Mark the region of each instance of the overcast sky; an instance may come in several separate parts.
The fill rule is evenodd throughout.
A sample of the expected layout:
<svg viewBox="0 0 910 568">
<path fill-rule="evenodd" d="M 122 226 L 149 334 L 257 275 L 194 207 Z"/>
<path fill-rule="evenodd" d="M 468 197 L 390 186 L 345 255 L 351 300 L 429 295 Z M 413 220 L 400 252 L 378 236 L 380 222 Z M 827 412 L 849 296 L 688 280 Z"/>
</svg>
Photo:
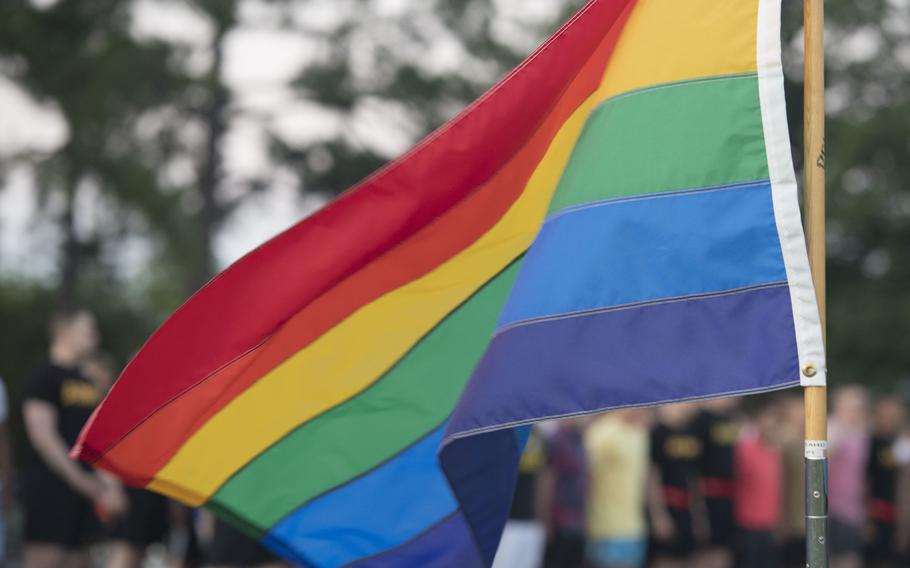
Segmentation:
<svg viewBox="0 0 910 568">
<path fill-rule="evenodd" d="M 270 128 L 292 143 L 320 138 L 342 126 L 297 97 L 285 86 L 313 51 L 315 47 L 305 35 L 281 29 L 275 11 L 261 0 L 246 0 L 242 3 L 241 26 L 229 35 L 226 46 L 226 78 L 243 118 L 233 121 L 224 147 L 227 178 L 246 179 L 270 168 L 266 147 L 265 127 Z M 0 272 L 23 272 L 35 276 L 54 274 L 58 238 L 54 225 L 36 214 L 36 187 L 30 171 L 23 167 L 9 171 L 0 190 Z M 216 256 L 223 267 L 325 203 L 320 196 L 302 197 L 296 175 L 277 176 L 272 187 L 246 201 L 229 220 L 216 241 Z M 66 125 L 53 107 L 36 104 L 27 94 L 0 74 L 0 156 L 27 149 L 50 151 L 64 143 L 68 135 Z M 133 30 L 137 36 L 160 38 L 194 47 L 194 64 L 204 70 L 209 60 L 205 47 L 212 32 L 207 22 L 180 0 L 139 0 L 134 13 Z M 365 142 L 390 157 L 404 151 L 413 142 L 412 137 L 380 108 L 357 117 L 361 127 L 356 134 Z M 347 3 L 340 0 L 307 0 L 294 15 L 309 26 L 333 26 Z M 520 14 L 526 21 L 551 19 L 561 0 L 497 0 L 505 13 Z M 839 40 L 840 53 L 852 60 L 869 59 L 877 55 L 876 34 L 872 31 Z M 425 57 L 441 68 L 459 65 L 466 55 L 458 50 L 457 43 L 440 36 L 437 47 Z M 141 237 L 121 249 L 125 271 L 141 269 L 150 252 Z M 414 10 L 415 0 L 377 0 L 375 4 L 383 15 L 395 16 Z M 95 197 L 90 190 L 80 192 L 80 216 L 89 223 L 98 222 L 103 212 L 93 211 Z M 520 23 L 505 21 L 504 33 L 512 33 L 516 42 L 525 41 L 527 52 L 532 51 L 534 40 L 522 36 Z M 831 92 L 829 110 L 847 102 Z M 32 0 L 35 5 L 49 5 L 56 0 Z M 908 0 L 891 0 L 895 6 L 907 6 Z"/>
<path fill-rule="evenodd" d="M 249 118 L 233 120 L 224 149 L 227 178 L 247 179 L 270 167 L 266 150 L 266 125 L 291 143 L 318 139 L 342 126 L 299 99 L 285 85 L 315 49 L 305 35 L 281 29 L 275 11 L 264 1 L 244 0 L 241 11 L 241 24 L 227 39 L 225 56 L 226 80 L 234 93 L 236 108 Z M 24 166 L 9 171 L 0 190 L 0 272 L 15 272 L 38 276 L 54 274 L 59 237 L 53 224 L 37 215 L 36 186 L 31 171 Z M 223 267 L 325 203 L 320 195 L 302 197 L 297 176 L 279 176 L 268 190 L 250 198 L 232 215 L 216 240 L 216 256 Z M 51 151 L 62 145 L 68 137 L 66 125 L 54 107 L 38 105 L 28 94 L 0 73 L 0 156 L 24 150 Z M 196 48 L 191 63 L 205 68 L 209 60 L 205 49 L 212 32 L 207 22 L 180 0 L 139 0 L 133 14 L 133 31 L 137 36 L 164 39 Z M 381 108 L 367 109 L 352 127 L 359 139 L 391 158 L 404 151 L 414 141 L 412 136 Z M 293 15 L 311 27 L 335 25 L 346 3 L 338 0 L 307 0 Z M 497 0 L 513 12 L 525 20 L 552 18 L 561 0 Z M 457 66 L 464 57 L 456 43 L 441 36 L 432 52 L 421 56 L 440 68 Z M 140 237 L 122 248 L 124 270 L 140 270 L 150 254 L 147 244 Z M 92 190 L 79 193 L 79 216 L 87 223 L 97 222 L 102 215 Z M 394 17 L 414 8 L 414 0 L 379 0 L 374 4 L 380 14 Z M 517 42 L 526 41 L 528 53 L 534 45 L 513 22 L 512 30 Z M 31 0 L 37 6 L 48 6 L 56 0 Z"/>
</svg>

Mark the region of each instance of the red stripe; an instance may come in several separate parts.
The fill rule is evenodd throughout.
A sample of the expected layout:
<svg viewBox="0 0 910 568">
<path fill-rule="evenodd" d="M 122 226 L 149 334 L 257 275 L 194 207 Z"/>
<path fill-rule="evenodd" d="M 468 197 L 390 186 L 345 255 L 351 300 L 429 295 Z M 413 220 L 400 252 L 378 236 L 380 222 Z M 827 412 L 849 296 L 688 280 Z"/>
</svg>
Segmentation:
<svg viewBox="0 0 910 568">
<path fill-rule="evenodd" d="M 196 426 L 187 425 L 185 412 L 179 424 L 168 421 L 163 425 L 182 440 L 207 418 L 268 370 L 365 303 L 433 269 L 485 233 L 520 194 L 526 180 L 555 131 L 552 106 L 628 2 L 594 1 L 586 7 L 585 17 L 571 21 L 521 67 L 460 116 L 399 161 L 375 175 L 319 213 L 282 234 L 239 261 L 202 289 L 160 328 L 126 370 L 73 451 L 82 459 L 94 460 L 152 414 L 246 352 L 255 351 L 250 372 L 238 375 L 236 365 L 205 380 L 203 414 L 195 403 L 186 409 Z M 600 76 L 592 72 L 579 81 L 572 99 L 589 94 Z M 161 452 L 139 452 L 159 463 L 177 449 L 160 447 Z M 258 347 L 296 312 L 294 320 L 262 350 Z M 600 72 L 611 48 L 601 46 L 605 51 Z M 515 157 L 520 148 L 534 147 Z M 489 180 L 482 192 L 476 189 Z"/>
</svg>

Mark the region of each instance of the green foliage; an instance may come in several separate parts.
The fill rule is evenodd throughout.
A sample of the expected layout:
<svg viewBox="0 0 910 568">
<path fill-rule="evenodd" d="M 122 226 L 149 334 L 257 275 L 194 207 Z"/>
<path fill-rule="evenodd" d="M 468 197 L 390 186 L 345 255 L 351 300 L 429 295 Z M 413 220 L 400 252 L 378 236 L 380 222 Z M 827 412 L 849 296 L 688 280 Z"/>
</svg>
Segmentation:
<svg viewBox="0 0 910 568">
<path fill-rule="evenodd" d="M 0 3 L 0 58 L 8 62 L 9 75 L 38 100 L 52 102 L 64 117 L 69 133 L 65 145 L 48 155 L 30 154 L 12 157 L 14 161 L 30 164 L 36 172 L 44 202 L 54 193 L 62 195 L 67 206 L 60 223 L 68 240 L 61 250 L 61 290 L 58 296 L 70 302 L 79 300 L 78 276 L 84 267 L 96 261 L 96 246 L 75 235 L 71 213 L 76 194 L 85 183 L 94 186 L 104 194 L 114 213 L 98 239 L 118 239 L 131 230 L 131 213 L 141 216 L 175 252 L 186 251 L 189 238 L 175 192 L 162 184 L 157 171 L 169 157 L 167 139 L 145 137 L 138 132 L 137 121 L 145 114 L 174 103 L 186 85 L 186 79 L 173 65 L 174 49 L 160 42 L 139 42 L 129 33 L 128 2 L 115 0 L 91 2 L 61 0 L 48 9 L 37 9 L 26 0 L 11 0 Z"/>
</svg>

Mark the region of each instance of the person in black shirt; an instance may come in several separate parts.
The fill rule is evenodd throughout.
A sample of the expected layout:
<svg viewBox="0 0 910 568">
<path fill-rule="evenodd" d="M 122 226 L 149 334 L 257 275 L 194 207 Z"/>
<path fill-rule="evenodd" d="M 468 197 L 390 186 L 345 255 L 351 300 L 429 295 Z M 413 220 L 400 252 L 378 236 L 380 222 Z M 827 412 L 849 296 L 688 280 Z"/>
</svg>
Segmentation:
<svg viewBox="0 0 910 568">
<path fill-rule="evenodd" d="M 125 487 L 125 491 L 128 505 L 126 513 L 108 525 L 105 532 L 109 538 L 106 566 L 110 568 L 138 568 L 142 566 L 149 546 L 165 542 L 167 536 L 169 507 L 167 499 L 162 495 L 137 488 Z M 95 351 L 85 359 L 81 367 L 84 374 L 96 388 L 101 397 L 110 390 L 118 373 L 118 366 L 114 358 L 105 352 Z"/>
<path fill-rule="evenodd" d="M 874 426 L 871 438 L 867 469 L 867 480 L 868 490 L 867 511 L 870 539 L 867 545 L 866 556 L 871 566 L 884 568 L 895 566 L 895 531 L 897 503 L 898 465 L 894 453 L 894 446 L 901 432 L 904 420 L 904 407 L 897 397 L 885 397 L 878 402 L 874 415 Z"/>
<path fill-rule="evenodd" d="M 27 381 L 22 411 L 29 445 L 23 481 L 23 501 L 25 516 L 25 531 L 24 568 L 81 567 L 88 564 L 87 546 L 99 530 L 96 514 L 116 516 L 125 508 L 125 498 L 116 483 L 69 459 L 68 453 L 83 426 L 99 401 L 99 392 L 82 374 L 78 368 L 83 358 L 95 349 L 98 339 L 93 316 L 87 311 L 79 310 L 59 314 L 52 320 L 49 362 L 37 369 Z"/>
<path fill-rule="evenodd" d="M 652 431 L 651 444 L 652 472 L 651 476 L 648 507 L 653 539 L 651 550 L 654 568 L 683 568 L 689 565 L 696 543 L 699 523 L 703 522 L 696 483 L 697 465 L 703 451 L 702 442 L 694 430 L 692 422 L 697 407 L 689 403 L 678 403 L 657 408 L 658 423 Z"/>
<path fill-rule="evenodd" d="M 703 452 L 698 463 L 701 488 L 707 514 L 709 537 L 707 545 L 699 554 L 698 566 L 705 568 L 728 568 L 732 563 L 733 537 L 733 502 L 734 448 L 738 434 L 738 428 L 733 414 L 738 403 L 737 398 L 723 398 L 704 402 L 695 420 L 693 427 L 702 443 Z"/>
</svg>

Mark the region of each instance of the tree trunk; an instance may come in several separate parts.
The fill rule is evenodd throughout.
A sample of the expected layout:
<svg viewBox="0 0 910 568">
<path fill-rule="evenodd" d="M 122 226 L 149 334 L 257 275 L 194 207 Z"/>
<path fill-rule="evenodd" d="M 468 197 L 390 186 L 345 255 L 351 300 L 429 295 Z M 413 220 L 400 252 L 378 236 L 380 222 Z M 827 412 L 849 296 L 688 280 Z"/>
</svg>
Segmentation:
<svg viewBox="0 0 910 568">
<path fill-rule="evenodd" d="M 212 277 L 216 269 L 214 254 L 214 237 L 217 229 L 224 216 L 225 212 L 218 198 L 218 189 L 222 179 L 223 170 L 221 147 L 227 127 L 227 111 L 230 100 L 229 93 L 223 82 L 223 42 L 227 29 L 221 27 L 216 33 L 213 44 L 213 64 L 206 81 L 209 92 L 208 105 L 202 112 L 207 132 L 203 160 L 199 171 L 198 189 L 201 200 L 199 219 L 200 249 L 200 262 L 194 275 L 193 288 L 199 288 Z"/>
<path fill-rule="evenodd" d="M 61 246 L 60 273 L 60 281 L 58 291 L 58 304 L 61 309 L 71 309 L 77 306 L 78 298 L 79 275 L 81 266 L 81 248 L 76 231 L 76 197 L 78 189 L 79 176 L 75 175 L 70 179 L 66 180 L 66 186 L 64 208 L 60 219 L 60 223 L 63 239 Z"/>
</svg>

